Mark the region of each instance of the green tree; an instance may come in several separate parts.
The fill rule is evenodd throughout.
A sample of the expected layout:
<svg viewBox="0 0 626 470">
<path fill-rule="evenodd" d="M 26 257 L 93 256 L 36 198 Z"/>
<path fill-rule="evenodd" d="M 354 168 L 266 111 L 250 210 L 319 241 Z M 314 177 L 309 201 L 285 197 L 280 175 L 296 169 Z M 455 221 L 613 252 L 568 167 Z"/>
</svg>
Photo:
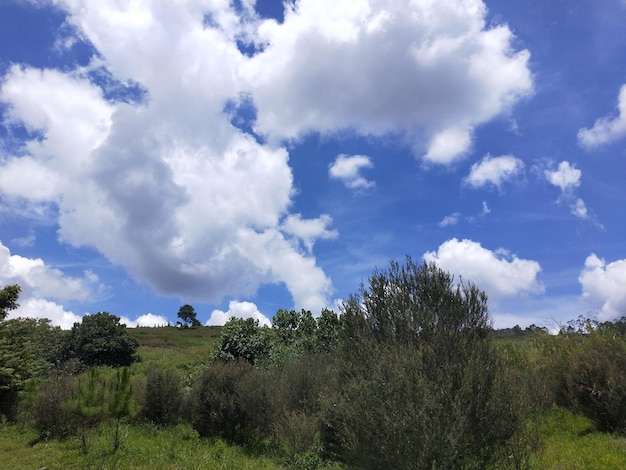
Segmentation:
<svg viewBox="0 0 626 470">
<path fill-rule="evenodd" d="M 136 360 L 137 341 L 129 335 L 125 325 L 120 323 L 120 318 L 106 312 L 101 312 L 91 315 L 85 315 L 80 323 L 75 323 L 71 330 L 66 343 L 66 359 L 76 359 L 82 366 L 87 367 L 106 365 L 115 367 L 128 366 Z"/>
<path fill-rule="evenodd" d="M 181 306 L 178 312 L 178 316 L 181 320 L 180 324 L 185 327 L 195 327 L 202 326 L 202 324 L 196 317 L 196 313 L 193 307 L 188 304 L 184 304 L 186 305 Z"/>
<path fill-rule="evenodd" d="M 17 301 L 22 288 L 18 284 L 6 286 L 0 290 L 0 321 L 4 320 L 8 314 L 9 311 L 19 307 Z"/>
<path fill-rule="evenodd" d="M 260 327 L 258 320 L 251 318 L 241 318 L 233 317 L 223 326 L 218 345 L 214 354 L 215 358 L 222 361 L 245 361 L 251 364 L 256 364 L 261 362 L 266 359 L 271 349 L 272 339 L 270 335 L 270 329 L 265 327 Z"/>
<path fill-rule="evenodd" d="M 388 270 L 376 271 L 370 278 L 368 287 L 363 286 L 343 307 L 340 357 L 343 358 L 337 377 L 336 393 L 327 395 L 322 430 L 325 447 L 332 455 L 356 468 L 383 469 L 486 468 L 526 420 L 512 404 L 513 391 L 502 379 L 502 365 L 492 340 L 486 295 L 472 284 L 456 282 L 453 277 L 433 264 L 416 264 L 408 256 L 404 265 L 392 261 Z"/>
<path fill-rule="evenodd" d="M 133 389 L 130 370 L 127 366 L 117 370 L 115 378 L 109 382 L 108 388 L 107 405 L 107 414 L 115 420 L 115 429 L 113 449 L 114 455 L 118 451 L 120 444 L 120 426 L 123 418 L 130 416 L 133 403 L 132 399 Z"/>
<path fill-rule="evenodd" d="M 44 376 L 57 366 L 61 353 L 60 349 L 66 333 L 56 327 L 52 327 L 50 321 L 46 319 L 26 319 L 20 318 L 7 320 L 0 323 L 0 414 L 10 419 L 14 418 L 19 394 L 29 380 Z"/>
</svg>

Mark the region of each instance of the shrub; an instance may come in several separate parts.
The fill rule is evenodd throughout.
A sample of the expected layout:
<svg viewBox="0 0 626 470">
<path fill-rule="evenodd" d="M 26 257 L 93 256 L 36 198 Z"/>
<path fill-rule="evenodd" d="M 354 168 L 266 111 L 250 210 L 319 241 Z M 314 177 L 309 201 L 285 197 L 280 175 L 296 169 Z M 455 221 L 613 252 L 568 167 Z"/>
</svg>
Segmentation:
<svg viewBox="0 0 626 470">
<path fill-rule="evenodd" d="M 68 376 L 60 376 L 40 382 L 35 399 L 32 404 L 31 412 L 34 426 L 42 439 L 52 438 L 63 439 L 76 433 L 78 425 L 75 415 L 69 410 L 66 402 L 70 399 L 72 395 L 73 379 Z"/>
<path fill-rule="evenodd" d="M 183 396 L 182 391 L 180 374 L 174 370 L 164 369 L 153 367 L 148 372 L 145 384 L 145 389 L 144 402 L 140 413 L 140 417 L 158 426 L 171 426 L 179 422 Z"/>
<path fill-rule="evenodd" d="M 342 344 L 337 393 L 327 395 L 323 414 L 322 437 L 326 452 L 354 468 L 382 469 L 483 468 L 489 465 L 524 423 L 525 418 L 515 406 L 515 390 L 502 374 L 504 366 L 492 341 L 485 294 L 471 284 L 455 283 L 453 277 L 431 264 L 415 265 L 408 256 L 405 265 L 392 262 L 388 271 L 376 271 L 369 281 L 369 289 L 364 287 L 344 305 L 342 317 Z"/>
<path fill-rule="evenodd" d="M 239 361 L 230 363 L 215 363 L 207 368 L 194 386 L 192 393 L 190 409 L 192 418 L 192 425 L 201 437 L 220 437 L 232 443 L 244 444 L 248 442 L 250 438 L 254 436 L 260 423 L 268 422 L 260 416 L 265 414 L 270 401 L 265 399 L 262 388 L 255 385 L 256 378 L 251 379 L 253 373 L 259 373 L 249 363 Z"/>
</svg>

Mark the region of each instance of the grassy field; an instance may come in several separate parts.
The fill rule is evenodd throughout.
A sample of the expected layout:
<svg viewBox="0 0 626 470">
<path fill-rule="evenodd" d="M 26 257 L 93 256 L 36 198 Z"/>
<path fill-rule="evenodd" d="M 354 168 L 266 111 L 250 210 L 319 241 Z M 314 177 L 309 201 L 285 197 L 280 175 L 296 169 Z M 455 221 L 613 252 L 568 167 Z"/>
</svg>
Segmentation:
<svg viewBox="0 0 626 470">
<path fill-rule="evenodd" d="M 112 451 L 114 431 L 111 423 L 105 423 L 87 433 L 88 452 L 84 454 L 79 437 L 75 437 L 62 441 L 52 440 L 39 442 L 35 431 L 21 425 L 8 425 L 0 423 L 0 469 L 172 469 L 284 469 L 281 460 L 252 454 L 244 449 L 229 445 L 219 440 L 202 439 L 187 423 L 171 428 L 159 429 L 149 425 L 123 423 L 122 428 L 122 444 L 116 455 Z M 532 460 L 531 468 L 539 470 L 598 470 L 626 468 L 626 438 L 597 432 L 589 419 L 553 406 L 545 415 L 540 423 L 541 447 Z M 133 374 L 142 376 L 151 367 L 174 367 L 184 375 L 196 376 L 210 360 L 221 331 L 220 327 L 208 327 L 181 329 L 174 327 L 128 329 L 129 333 L 139 341 L 140 362 L 132 366 Z M 520 348 L 530 348 L 531 357 L 535 353 L 533 343 L 516 340 L 499 339 L 500 346 L 506 350 L 509 362 L 517 362 Z"/>
</svg>

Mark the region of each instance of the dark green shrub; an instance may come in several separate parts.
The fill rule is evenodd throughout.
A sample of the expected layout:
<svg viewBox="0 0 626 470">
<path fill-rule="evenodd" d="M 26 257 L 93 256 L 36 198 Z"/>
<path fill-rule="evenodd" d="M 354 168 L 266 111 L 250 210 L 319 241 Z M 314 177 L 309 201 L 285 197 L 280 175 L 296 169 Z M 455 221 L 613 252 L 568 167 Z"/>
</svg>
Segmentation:
<svg viewBox="0 0 626 470">
<path fill-rule="evenodd" d="M 558 364 L 561 378 L 559 394 L 560 404 L 568 406 L 572 409 L 581 411 L 595 422 L 600 431 L 626 433 L 626 342 L 623 336 L 610 331 L 598 331 L 591 329 L 589 333 L 566 337 L 559 337 L 554 339 L 576 343 L 568 349 L 568 354 Z"/>
<path fill-rule="evenodd" d="M 221 363 L 217 362 L 208 367 L 199 378 L 192 391 L 191 406 L 192 425 L 201 437 L 220 437 L 231 443 L 246 443 L 255 433 L 255 420 L 254 415 L 249 408 L 249 401 L 258 397 L 253 389 L 244 391 L 242 385 L 244 381 L 254 370 L 250 364 L 241 362 Z"/>
<path fill-rule="evenodd" d="M 174 370 L 153 367 L 148 372 L 145 383 L 145 389 L 143 401 L 143 405 L 140 412 L 140 417 L 145 420 L 158 426 L 170 426 L 179 423 L 183 397 L 180 374 Z"/>
<path fill-rule="evenodd" d="M 484 468 L 494 462 L 500 451 L 524 424 L 525 418 L 516 407 L 515 390 L 503 375 L 504 365 L 492 340 L 485 294 L 470 284 L 457 284 L 452 277 L 432 264 L 415 265 L 409 257 L 404 266 L 392 262 L 388 271 L 378 271 L 370 278 L 368 289 L 364 287 L 343 306 L 341 360 L 339 364 L 336 392 L 327 396 L 323 413 L 322 436 L 325 451 L 354 468 L 381 469 Z"/>
<path fill-rule="evenodd" d="M 36 396 L 32 404 L 31 413 L 33 420 L 33 426 L 38 432 L 41 438 L 45 439 L 50 438 L 63 439 L 76 433 L 78 425 L 75 415 L 68 409 L 67 402 L 72 396 L 73 379 L 68 376 L 61 376 L 43 381 L 39 384 Z"/>
</svg>

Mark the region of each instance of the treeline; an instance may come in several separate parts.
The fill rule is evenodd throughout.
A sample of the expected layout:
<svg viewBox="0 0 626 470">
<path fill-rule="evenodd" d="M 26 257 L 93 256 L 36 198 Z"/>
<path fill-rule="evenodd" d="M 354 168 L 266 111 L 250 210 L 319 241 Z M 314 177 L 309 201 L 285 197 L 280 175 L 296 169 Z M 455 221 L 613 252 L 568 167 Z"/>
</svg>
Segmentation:
<svg viewBox="0 0 626 470">
<path fill-rule="evenodd" d="M 262 327 L 253 319 L 231 319 L 223 328 L 216 348 L 204 367 L 192 376 L 167 367 L 146 367 L 143 373 L 133 373 L 137 346 L 116 317 L 105 313 L 87 316 L 68 333 L 51 327 L 47 321 L 11 320 L 0 323 L 0 396 L 4 417 L 37 428 L 41 439 L 81 438 L 83 450 L 88 453 L 87 429 L 106 421 L 113 423 L 112 453 L 120 447 L 120 423 L 126 422 L 161 427 L 189 423 L 202 438 L 215 438 L 278 458 L 289 468 L 425 469 L 442 468 L 532 468 L 533 457 L 541 446 L 539 423 L 544 412 L 554 404 L 591 417 L 600 431 L 626 434 L 626 321 L 600 323 L 582 318 L 563 327 L 557 336 L 537 327 L 493 332 L 484 293 L 472 283 L 460 283 L 433 264 L 417 264 L 408 256 L 404 263 L 391 262 L 387 269 L 377 270 L 343 306 L 340 314 L 324 309 L 316 319 L 309 311 L 278 310 L 271 327 Z M 15 306 L 17 298 L 0 294 L 2 313 Z"/>
</svg>

